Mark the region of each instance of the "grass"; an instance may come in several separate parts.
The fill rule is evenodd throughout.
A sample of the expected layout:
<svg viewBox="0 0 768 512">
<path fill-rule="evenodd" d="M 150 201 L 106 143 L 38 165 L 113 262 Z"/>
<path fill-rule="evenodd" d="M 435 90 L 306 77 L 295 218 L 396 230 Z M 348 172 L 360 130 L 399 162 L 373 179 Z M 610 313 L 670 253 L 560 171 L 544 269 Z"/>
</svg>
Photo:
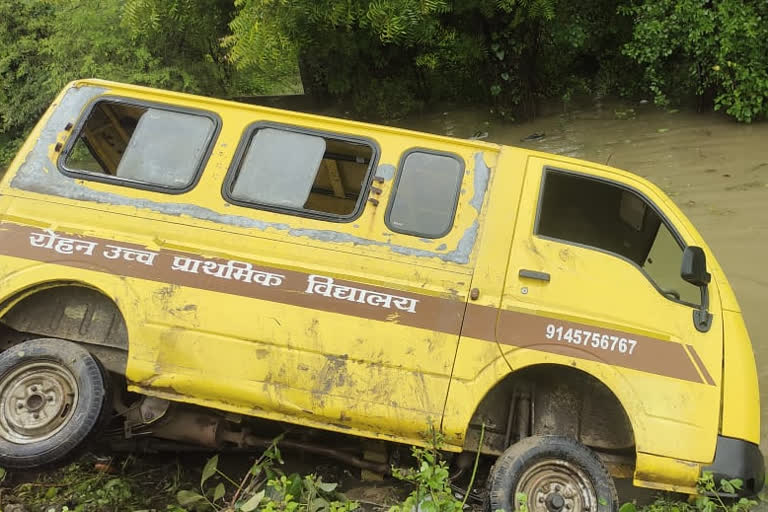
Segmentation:
<svg viewBox="0 0 768 512">
<path fill-rule="evenodd" d="M 0 469 L 0 512 L 144 512 L 155 511 L 178 512 L 276 512 L 350 512 L 356 510 L 407 512 L 414 510 L 433 512 L 453 512 L 463 510 L 483 510 L 478 504 L 471 508 L 451 487 L 446 464 L 435 449 L 414 449 L 414 467 L 398 475 L 410 486 L 410 495 L 390 503 L 360 502 L 347 499 L 339 490 L 339 485 L 329 480 L 328 472 L 318 476 L 318 466 L 309 474 L 287 473 L 278 447 L 274 445 L 243 467 L 244 454 L 227 456 L 230 468 L 221 469 L 218 455 L 207 459 L 198 455 L 175 457 L 136 457 L 111 458 L 88 455 L 65 467 L 36 473 L 23 472 L 7 473 Z M 620 507 L 620 512 L 748 512 L 758 507 L 758 500 L 729 500 L 701 495 L 684 501 L 679 495 L 660 494 L 656 500 L 646 506 L 626 503 Z M 715 482 L 711 474 L 705 474 L 698 484 L 701 491 L 733 491 L 742 485 L 738 480 Z"/>
<path fill-rule="evenodd" d="M 183 511 L 176 503 L 175 495 L 178 490 L 191 484 L 186 480 L 188 473 L 178 461 L 166 462 L 128 457 L 119 462 L 109 459 L 103 459 L 88 455 L 66 467 L 39 473 L 14 473 L 6 476 L 5 488 L 0 489 L 0 505 L 3 512 L 11 504 L 22 504 L 28 512 L 43 511 L 117 511 L 156 510 Z"/>
</svg>

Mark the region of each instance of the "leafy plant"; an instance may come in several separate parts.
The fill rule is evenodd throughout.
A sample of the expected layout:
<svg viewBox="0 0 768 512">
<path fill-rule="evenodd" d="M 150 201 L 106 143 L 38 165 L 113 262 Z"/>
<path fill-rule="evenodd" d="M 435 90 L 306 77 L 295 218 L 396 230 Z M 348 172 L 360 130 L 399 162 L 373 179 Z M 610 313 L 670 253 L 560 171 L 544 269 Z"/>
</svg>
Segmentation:
<svg viewBox="0 0 768 512">
<path fill-rule="evenodd" d="M 416 467 L 404 469 L 393 467 L 393 476 L 399 479 L 413 484 L 414 489 L 403 503 L 391 507 L 388 512 L 411 512 L 415 510 L 422 512 L 457 512 L 463 510 L 475 479 L 485 431 L 485 425 L 483 424 L 478 444 L 478 450 L 468 488 L 462 501 L 454 496 L 449 478 L 448 464 L 442 458 L 439 450 L 443 441 L 442 435 L 433 428 L 430 433 L 431 437 L 429 446 L 425 448 L 413 447 L 412 453 L 416 461 Z"/>
<path fill-rule="evenodd" d="M 162 507 L 165 511 L 184 512 L 182 508 L 172 505 L 167 508 L 167 497 L 174 494 L 180 482 L 180 467 L 176 464 L 154 465 L 150 467 L 140 463 L 129 457 L 121 464 L 117 464 L 112 461 L 94 463 L 89 457 L 55 471 L 40 474 L 34 481 L 21 483 L 12 489 L 2 491 L 3 503 L 22 503 L 35 510 L 52 508 L 82 512 L 94 512 L 104 510 L 136 510 Z"/>
<path fill-rule="evenodd" d="M 743 487 L 743 482 L 739 479 L 721 479 L 719 484 L 716 483 L 712 472 L 704 472 L 697 483 L 697 488 L 700 494 L 691 501 L 686 502 L 671 499 L 667 497 L 660 497 L 651 504 L 640 508 L 639 512 L 748 512 L 758 505 L 757 501 L 744 498 L 733 500 L 722 498 L 718 493 L 734 494 Z M 638 508 L 632 503 L 626 503 L 620 507 L 619 512 L 638 512 Z"/>
<path fill-rule="evenodd" d="M 182 490 L 176 494 L 178 503 L 183 507 L 231 512 L 274 511 L 305 512 L 348 512 L 358 508 L 358 503 L 348 500 L 336 490 L 338 484 L 323 482 L 321 477 L 314 475 L 301 476 L 297 474 L 285 475 L 274 464 L 283 464 L 277 437 L 254 463 L 246 474 L 237 482 L 221 471 L 218 466 L 219 460 L 218 455 L 211 457 L 203 467 L 199 487 L 201 492 Z M 213 485 L 205 485 L 213 480 L 219 480 Z"/>
<path fill-rule="evenodd" d="M 663 106 L 691 94 L 697 94 L 702 102 L 709 101 L 740 121 L 748 122 L 768 117 L 768 25 L 764 21 L 768 15 L 768 3 L 740 0 L 640 0 L 621 7 L 622 12 L 634 18 L 633 38 L 624 48 L 624 53 L 643 67 L 643 80 L 646 89 L 653 94 L 656 103 Z"/>
<path fill-rule="evenodd" d="M 695 502 L 695 507 L 701 512 L 745 512 L 751 509 L 757 505 L 757 501 L 743 498 L 728 504 L 722 498 L 719 493 L 734 494 L 743 488 L 743 481 L 739 479 L 721 479 L 719 485 L 716 484 L 712 472 L 704 471 L 696 486 L 702 494 L 696 497 Z"/>
<path fill-rule="evenodd" d="M 439 453 L 434 448 L 421 448 L 413 447 L 412 452 L 417 462 L 417 467 L 410 469 L 395 469 L 393 474 L 397 478 L 412 483 L 415 487 L 413 491 L 404 502 L 390 508 L 388 512 L 410 512 L 415 509 L 425 512 L 454 512 L 462 510 L 462 502 L 454 497 L 448 478 L 449 474 L 446 462 L 440 459 Z"/>
</svg>

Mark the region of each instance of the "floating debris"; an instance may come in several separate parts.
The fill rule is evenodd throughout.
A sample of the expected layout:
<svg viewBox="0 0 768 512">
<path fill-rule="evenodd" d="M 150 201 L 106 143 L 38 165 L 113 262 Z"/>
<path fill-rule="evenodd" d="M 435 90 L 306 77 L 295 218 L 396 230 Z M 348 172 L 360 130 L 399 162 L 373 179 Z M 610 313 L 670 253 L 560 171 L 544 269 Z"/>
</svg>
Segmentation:
<svg viewBox="0 0 768 512">
<path fill-rule="evenodd" d="M 529 135 L 521 139 L 520 138 L 521 142 L 533 141 L 537 141 L 542 139 L 546 136 L 545 132 L 538 133 L 538 132 Z"/>
</svg>

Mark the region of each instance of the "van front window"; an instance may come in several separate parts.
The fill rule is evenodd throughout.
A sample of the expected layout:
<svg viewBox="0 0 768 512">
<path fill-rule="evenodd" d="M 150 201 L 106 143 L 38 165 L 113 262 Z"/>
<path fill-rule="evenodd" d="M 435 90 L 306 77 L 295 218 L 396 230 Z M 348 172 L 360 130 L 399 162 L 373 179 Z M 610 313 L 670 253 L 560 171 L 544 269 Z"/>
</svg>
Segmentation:
<svg viewBox="0 0 768 512">
<path fill-rule="evenodd" d="M 700 300 L 700 290 L 695 286 L 683 280 L 680 275 L 683 247 L 666 221 L 638 194 L 607 182 L 567 173 L 548 170 L 545 174 L 536 234 L 613 253 L 633 262 L 642 269 L 663 295 L 671 299 L 698 306 Z"/>
</svg>

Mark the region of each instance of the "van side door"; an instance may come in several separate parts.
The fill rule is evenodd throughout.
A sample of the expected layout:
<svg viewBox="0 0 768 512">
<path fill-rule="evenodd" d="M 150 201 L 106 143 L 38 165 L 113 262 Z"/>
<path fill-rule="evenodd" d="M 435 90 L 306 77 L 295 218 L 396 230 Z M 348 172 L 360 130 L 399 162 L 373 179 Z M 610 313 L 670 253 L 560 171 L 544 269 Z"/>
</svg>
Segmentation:
<svg viewBox="0 0 768 512">
<path fill-rule="evenodd" d="M 701 331 L 694 323 L 694 311 L 701 307 L 701 291 L 680 277 L 683 249 L 689 245 L 704 245 L 698 236 L 686 229 L 675 208 L 657 189 L 626 174 L 533 156 L 529 160 L 496 335 L 507 360 L 513 367 L 537 352 L 542 362 L 567 364 L 597 376 L 619 396 L 633 424 L 637 452 L 706 463 L 713 459 L 719 419 L 722 342 L 722 319 L 718 289 L 714 282 L 707 287 L 712 324 Z"/>
</svg>

